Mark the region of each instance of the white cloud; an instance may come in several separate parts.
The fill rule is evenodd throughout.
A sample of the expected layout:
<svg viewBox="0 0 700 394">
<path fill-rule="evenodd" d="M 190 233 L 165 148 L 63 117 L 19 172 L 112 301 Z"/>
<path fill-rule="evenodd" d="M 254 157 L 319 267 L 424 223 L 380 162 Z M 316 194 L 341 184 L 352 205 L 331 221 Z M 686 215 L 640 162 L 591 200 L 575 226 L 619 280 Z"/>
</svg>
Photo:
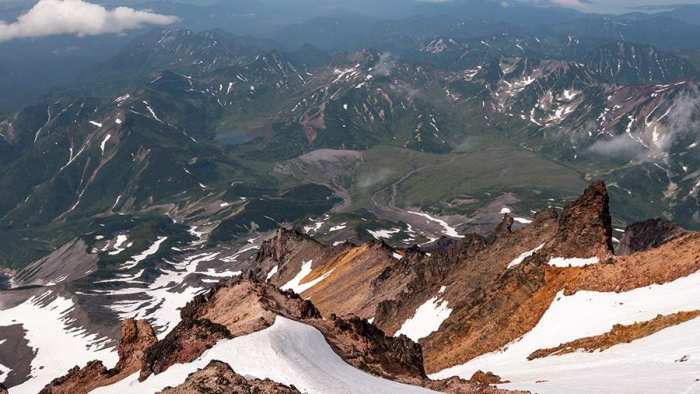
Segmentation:
<svg viewBox="0 0 700 394">
<path fill-rule="evenodd" d="M 551 0 L 551 3 L 555 5 L 563 7 L 580 9 L 584 9 L 588 8 L 587 4 L 588 3 L 580 0 Z"/>
<path fill-rule="evenodd" d="M 102 6 L 93 4 L 80 0 L 39 0 L 38 3 L 12 23 L 0 22 L 0 42 L 20 38 L 36 37 L 65 34 L 71 34 L 81 37 L 85 36 L 115 33 L 121 33 L 127 30 L 137 29 L 149 24 L 156 25 L 167 25 L 178 21 L 178 17 L 157 14 L 147 11 L 140 11 L 125 7 L 119 7 L 109 10 Z"/>
<path fill-rule="evenodd" d="M 591 2 L 590 0 L 523 0 L 527 3 L 539 6 L 555 6 L 567 8 L 572 8 L 580 10 L 587 10 L 590 8 Z"/>
</svg>

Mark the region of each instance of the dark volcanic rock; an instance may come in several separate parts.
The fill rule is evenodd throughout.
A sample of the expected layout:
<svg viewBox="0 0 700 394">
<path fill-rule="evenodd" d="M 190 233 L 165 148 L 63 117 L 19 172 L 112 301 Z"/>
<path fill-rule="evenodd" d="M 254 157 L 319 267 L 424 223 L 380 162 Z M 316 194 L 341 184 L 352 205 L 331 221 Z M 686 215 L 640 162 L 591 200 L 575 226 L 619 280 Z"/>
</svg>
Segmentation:
<svg viewBox="0 0 700 394">
<path fill-rule="evenodd" d="M 512 226 L 514 222 L 514 218 L 507 214 L 504 214 L 503 218 L 501 222 L 494 231 L 494 237 L 499 238 L 507 236 L 512 233 Z"/>
<path fill-rule="evenodd" d="M 379 376 L 383 376 L 388 378 L 409 377 L 423 379 L 427 378 L 423 365 L 423 358 L 421 346 L 404 336 L 394 337 L 387 337 L 384 332 L 366 320 L 355 317 L 347 319 L 336 318 L 333 314 L 331 320 L 335 329 L 334 335 L 329 338 L 330 342 L 336 342 L 336 347 L 345 348 L 345 360 L 359 368 Z M 355 350 L 346 345 L 351 344 L 355 338 L 359 338 L 360 346 L 354 344 Z M 339 335 L 349 338 L 350 341 L 337 341 Z"/>
<path fill-rule="evenodd" d="M 618 255 L 628 255 L 649 249 L 658 247 L 676 237 L 688 233 L 684 229 L 674 222 L 665 219 L 657 218 L 635 223 L 627 227 L 618 247 Z"/>
<path fill-rule="evenodd" d="M 214 323 L 207 319 L 199 320 L 186 318 L 179 323 L 164 339 L 154 344 L 146 350 L 143 361 L 139 380 L 142 381 L 152 374 L 161 373 L 174 364 L 191 362 L 199 357 L 205 351 L 222 339 L 233 338 L 227 327 Z"/>
<path fill-rule="evenodd" d="M 556 237 L 556 241 L 552 251 L 559 256 L 578 257 L 602 256 L 613 253 L 611 217 L 609 211 L 609 197 L 604 182 L 600 181 L 594 183 L 574 202 L 567 204 L 559 219 L 559 230 Z"/>
<path fill-rule="evenodd" d="M 276 262 L 282 261 L 286 256 L 294 251 L 299 249 L 304 246 L 311 246 L 319 248 L 323 246 L 308 235 L 292 230 L 280 227 L 273 238 L 263 242 L 257 256 L 257 261 L 261 262 L 266 259 L 270 259 Z"/>
<path fill-rule="evenodd" d="M 296 388 L 283 385 L 268 379 L 262 380 L 257 379 L 253 380 L 248 380 L 242 376 L 235 373 L 229 365 L 221 361 L 213 360 L 205 368 L 201 369 L 194 373 L 190 374 L 186 381 L 178 386 L 174 387 L 169 387 L 160 392 L 162 394 L 278 394 L 293 394 L 300 393 Z"/>
</svg>

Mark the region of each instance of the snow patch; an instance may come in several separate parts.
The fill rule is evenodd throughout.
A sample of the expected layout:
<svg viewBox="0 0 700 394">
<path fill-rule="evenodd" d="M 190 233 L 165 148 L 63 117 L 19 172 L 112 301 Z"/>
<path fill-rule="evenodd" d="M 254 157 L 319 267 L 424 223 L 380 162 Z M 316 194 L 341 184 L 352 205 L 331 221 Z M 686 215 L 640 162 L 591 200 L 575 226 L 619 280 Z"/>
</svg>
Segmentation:
<svg viewBox="0 0 700 394">
<path fill-rule="evenodd" d="M 509 269 L 516 266 L 520 264 L 527 258 L 531 256 L 540 250 L 545 246 L 545 243 L 543 243 L 534 249 L 523 253 L 516 258 L 512 261 L 509 264 L 507 268 Z"/>
<path fill-rule="evenodd" d="M 274 266 L 268 274 L 267 273 L 266 280 L 269 281 L 278 271 L 278 265 Z"/>
<path fill-rule="evenodd" d="M 405 321 L 400 329 L 396 332 L 394 336 L 405 335 L 414 341 L 418 340 L 425 337 L 438 330 L 443 321 L 450 316 L 452 309 L 448 308 L 448 302 L 444 300 L 440 302 L 437 295 L 427 301 L 417 309 L 413 317 Z M 441 288 L 441 294 L 445 290 Z"/>
<path fill-rule="evenodd" d="M 439 224 L 443 227 L 444 231 L 444 235 L 455 238 L 464 238 L 464 236 L 459 234 L 457 231 L 446 222 L 440 219 L 434 218 L 427 214 L 418 212 L 408 211 L 407 212 L 414 215 L 421 216 L 429 220 L 435 222 Z"/>
<path fill-rule="evenodd" d="M 119 236 L 118 234 L 116 241 L 114 245 L 114 250 L 108 253 L 110 255 L 117 255 L 121 253 L 121 252 L 125 250 L 125 248 L 121 248 L 128 239 L 128 236 L 124 234 L 120 234 Z"/>
<path fill-rule="evenodd" d="M 158 252 L 160 245 L 168 239 L 167 237 L 158 237 L 157 241 L 147 249 L 139 254 L 135 256 L 133 256 L 131 260 L 123 264 L 120 268 L 120 270 L 126 270 L 131 269 L 150 256 Z"/>
<path fill-rule="evenodd" d="M 309 289 L 313 287 L 320 282 L 328 277 L 334 270 L 330 270 L 320 277 L 312 281 L 306 283 L 300 284 L 312 271 L 312 264 L 313 260 L 308 261 L 303 263 L 301 268 L 298 274 L 290 281 L 280 288 L 283 290 L 293 290 L 295 293 L 300 294 Z"/>
<path fill-rule="evenodd" d="M 394 229 L 386 230 L 379 230 L 375 231 L 369 230 L 368 231 L 375 239 L 390 238 L 395 234 L 399 233 L 401 231 L 398 227 Z"/>
<path fill-rule="evenodd" d="M 111 137 L 111 134 L 107 134 L 102 142 L 101 141 L 100 148 L 103 155 L 105 151 L 106 144 Z"/>
<path fill-rule="evenodd" d="M 565 268 L 568 267 L 584 267 L 590 265 L 597 264 L 599 261 L 598 257 L 584 258 L 567 258 L 557 257 L 549 260 L 548 264 L 552 266 Z"/>
</svg>

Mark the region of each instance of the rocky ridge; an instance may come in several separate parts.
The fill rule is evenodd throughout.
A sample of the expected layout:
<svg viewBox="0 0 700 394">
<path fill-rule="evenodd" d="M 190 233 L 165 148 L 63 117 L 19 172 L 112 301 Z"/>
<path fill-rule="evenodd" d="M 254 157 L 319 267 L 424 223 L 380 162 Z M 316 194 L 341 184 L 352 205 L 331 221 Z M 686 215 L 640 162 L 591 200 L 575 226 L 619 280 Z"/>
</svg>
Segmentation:
<svg viewBox="0 0 700 394">
<path fill-rule="evenodd" d="M 371 255 L 378 262 L 376 251 L 386 248 L 348 245 L 334 247 L 314 245 L 314 249 L 325 251 L 317 255 L 306 252 L 304 259 L 313 260 L 313 270 L 300 282 L 307 283 L 321 279 L 303 292 L 303 296 L 324 299 L 324 311 L 336 311 L 339 316 L 359 316 L 374 319 L 374 323 L 389 335 L 395 335 L 422 305 L 445 302 L 450 313 L 437 329 L 416 339 L 422 344 L 426 371 L 432 373 L 496 350 L 519 338 L 536 326 L 560 290 L 569 295 L 581 290 L 602 291 L 627 291 L 652 284 L 663 284 L 688 275 L 700 269 L 696 254 L 699 247 L 696 234 L 687 234 L 676 225 L 657 220 L 630 226 L 622 245 L 635 245 L 636 254 L 630 256 L 614 255 L 608 191 L 603 182 L 594 182 L 577 200 L 567 204 L 561 213 L 551 210 L 538 212 L 531 223 L 516 231 L 512 230 L 513 218 L 506 214 L 489 239 L 476 234 L 468 234 L 457 244 L 429 254 L 416 247 L 402 251 L 386 250 L 385 254 L 400 253 L 401 259 L 373 265 L 383 267 L 380 272 L 373 271 L 368 287 L 367 276 L 338 278 L 331 274 L 337 255 L 354 255 L 353 264 Z M 280 230 L 268 244 L 269 251 L 259 256 L 261 278 L 265 278 L 272 266 L 288 272 L 283 279 L 273 275 L 269 282 L 282 286 L 298 272 L 299 258 L 275 247 L 280 238 L 305 237 L 290 230 Z M 331 294 L 348 292 L 362 288 L 362 300 L 353 308 L 342 300 L 334 300 Z M 590 262 L 581 266 L 558 266 L 557 261 Z"/>
<path fill-rule="evenodd" d="M 206 293 L 200 294 L 181 310 L 181 322 L 159 342 L 146 322 L 124 321 L 117 367 L 108 371 L 99 361 L 74 369 L 45 388 L 44 393 L 85 392 L 121 379 L 140 370 L 140 381 L 164 372 L 173 365 L 192 362 L 219 341 L 247 335 L 270 328 L 279 316 L 314 327 L 342 360 L 359 369 L 385 379 L 451 393 L 500 392 L 491 385 L 504 383 L 501 378 L 487 371 L 478 371 L 469 381 L 455 377 L 438 381 L 428 379 L 428 375 L 506 347 L 535 328 L 560 293 L 567 297 L 581 291 L 617 293 L 671 282 L 700 271 L 700 233 L 687 233 L 664 221 L 652 221 L 630 226 L 627 244 L 643 249 L 629 255 L 614 255 L 608 193 L 602 181 L 592 184 L 581 197 L 567 205 L 560 214 L 552 210 L 537 213 L 530 224 L 513 231 L 513 218 L 506 214 L 490 238 L 468 233 L 458 243 L 448 243 L 428 254 L 416 246 L 399 252 L 379 241 L 356 246 L 348 242 L 330 247 L 294 230 L 280 229 L 262 247 L 257 258 L 257 269 L 238 278 L 222 280 Z M 636 340 L 696 318 L 697 311 L 689 310 L 631 325 L 619 325 L 606 334 L 561 344 L 555 348 L 537 350 L 530 357 L 541 358 L 578 349 L 593 351 Z M 276 390 L 275 382 L 240 381 L 229 367 L 214 363 L 192 375 L 183 385 L 168 390 L 189 390 L 192 386 L 209 387 L 214 379 L 224 382 L 218 390 Z M 426 305 L 439 305 L 449 311 L 432 330 L 403 336 L 405 325 Z"/>
<path fill-rule="evenodd" d="M 156 340 L 151 327 L 146 322 L 127 320 L 123 325 L 119 364 L 109 371 L 98 361 L 91 362 L 85 367 L 72 369 L 66 376 L 56 379 L 44 389 L 43 393 L 86 393 L 93 389 L 114 383 L 140 370 L 139 380 L 143 381 L 153 374 L 161 374 L 174 365 L 192 362 L 221 340 L 250 334 L 270 327 L 279 316 L 305 323 L 320 331 L 335 353 L 351 365 L 376 376 L 404 383 L 462 393 L 501 391 L 480 382 L 474 384 L 461 379 L 434 382 L 428 379 L 424 369 L 421 346 L 404 336 L 389 337 L 381 330 L 366 320 L 357 317 L 341 318 L 333 314 L 326 321 L 310 301 L 302 299 L 292 291 L 284 291 L 251 277 L 223 280 L 207 293 L 198 296 L 181 311 L 181 321 L 163 340 Z M 214 392 L 240 392 L 234 390 L 282 390 L 279 392 L 296 392 L 294 388 L 288 388 L 269 381 L 243 381 L 224 363 L 213 363 L 188 378 L 186 382 L 165 392 L 192 392 L 192 387 L 213 387 Z"/>
<path fill-rule="evenodd" d="M 185 382 L 175 387 L 170 387 L 160 392 L 164 394 L 249 394 L 253 393 L 258 394 L 290 394 L 301 393 L 293 386 L 289 387 L 272 381 L 268 379 L 264 380 L 257 379 L 249 380 L 242 376 L 235 373 L 228 364 L 218 361 L 212 361 L 204 368 L 190 375 Z"/>
</svg>

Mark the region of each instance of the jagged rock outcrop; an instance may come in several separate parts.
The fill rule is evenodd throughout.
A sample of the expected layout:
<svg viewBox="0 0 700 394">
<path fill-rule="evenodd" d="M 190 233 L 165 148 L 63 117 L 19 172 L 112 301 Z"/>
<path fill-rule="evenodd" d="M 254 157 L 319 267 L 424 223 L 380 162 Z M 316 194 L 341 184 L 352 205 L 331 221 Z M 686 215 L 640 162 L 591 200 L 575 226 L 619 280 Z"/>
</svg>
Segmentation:
<svg viewBox="0 0 700 394">
<path fill-rule="evenodd" d="M 503 218 L 501 222 L 494 231 L 494 236 L 496 239 L 509 236 L 512 232 L 512 226 L 514 222 L 514 218 L 507 214 L 504 214 Z"/>
<path fill-rule="evenodd" d="M 657 247 L 675 238 L 688 232 L 674 222 L 665 219 L 657 218 L 640 222 L 627 226 L 618 246 L 617 251 L 617 255 L 628 255 Z"/>
<path fill-rule="evenodd" d="M 601 257 L 613 253 L 612 232 L 612 221 L 609 211 L 609 198 L 605 184 L 599 181 L 594 183 L 575 201 L 567 204 L 560 216 L 559 227 L 556 237 L 550 249 L 551 254 L 559 256 L 587 258 L 585 257 L 597 256 Z"/>
<path fill-rule="evenodd" d="M 394 288 L 404 289 L 395 298 L 382 301 L 377 306 L 375 314 L 375 323 L 387 332 L 396 332 L 400 327 L 400 323 L 411 317 L 414 311 L 424 302 L 438 292 L 442 285 L 452 273 L 456 272 L 459 266 L 485 249 L 486 245 L 484 238 L 476 234 L 467 234 L 464 239 L 445 253 L 435 253 L 429 256 L 416 247 L 407 250 L 404 258 L 397 263 L 385 269 L 382 273 L 373 283 L 373 292 L 381 294 L 383 289 Z"/>
<path fill-rule="evenodd" d="M 429 274 L 445 257 L 438 254 L 413 262 L 408 253 L 403 266 L 399 264 L 383 273 L 377 281 L 390 282 L 391 276 L 411 278 L 410 283 L 398 297 L 381 302 L 377 309 L 375 323 L 389 334 L 395 333 L 415 312 L 425 302 L 437 296 L 438 302 L 446 302 L 451 313 L 438 330 L 419 340 L 423 347 L 426 370 L 430 373 L 455 365 L 461 364 L 479 355 L 493 351 L 521 337 L 537 324 L 558 292 L 563 290 L 568 294 L 584 289 L 600 291 L 618 291 L 631 289 L 654 283 L 663 283 L 688 274 L 697 269 L 691 259 L 682 259 L 679 254 L 666 260 L 678 263 L 677 271 L 663 270 L 655 261 L 659 259 L 651 254 L 635 260 L 639 266 L 633 267 L 630 259 L 615 259 L 612 253 L 612 231 L 607 192 L 602 182 L 596 182 L 589 187 L 579 199 L 567 205 L 560 217 L 552 210 L 536 213 L 533 223 L 514 232 L 509 231 L 509 221 L 506 214 L 491 245 L 483 245 L 468 236 L 460 244 L 464 251 L 451 250 L 453 262 L 440 276 L 430 276 L 430 280 L 417 280 L 421 275 L 410 276 L 410 267 L 420 268 Z M 573 258 L 597 257 L 601 263 L 582 268 L 560 268 L 548 265 L 552 257 Z M 444 285 L 444 294 L 437 290 Z M 682 250 L 693 247 L 686 245 Z M 411 251 L 418 256 L 421 252 Z"/>
<path fill-rule="evenodd" d="M 253 278 L 236 278 L 222 281 L 207 294 L 198 296 L 183 309 L 182 316 L 197 320 L 209 320 L 214 323 L 225 327 L 234 336 L 243 336 L 270 327 L 274 322 L 277 316 L 281 316 L 298 321 L 321 318 L 321 314 L 311 302 L 290 291 L 284 292 L 273 286 L 259 281 Z"/>
<path fill-rule="evenodd" d="M 152 374 L 159 374 L 174 364 L 191 362 L 196 359 L 220 340 L 233 337 L 226 327 L 206 319 L 199 320 L 183 317 L 180 323 L 163 339 L 149 347 L 144 354 L 139 380 L 142 381 Z"/>
<path fill-rule="evenodd" d="M 268 379 L 262 380 L 257 379 L 249 380 L 242 376 L 235 373 L 229 365 L 223 362 L 214 360 L 210 362 L 205 368 L 201 369 L 194 373 L 190 374 L 185 382 L 175 387 L 171 387 L 164 389 L 159 393 L 164 394 L 277 394 L 295 394 L 300 393 L 296 388 L 283 385 Z"/>
<path fill-rule="evenodd" d="M 602 183 L 595 183 L 575 203 L 569 204 L 556 224 L 556 233 L 550 241 L 543 243 L 541 248 L 522 260 L 518 265 L 506 270 L 497 280 L 489 282 L 454 302 L 452 313 L 439 330 L 422 340 L 426 369 L 430 373 L 463 363 L 482 354 L 494 351 L 521 337 L 535 327 L 560 291 L 570 295 L 582 290 L 608 292 L 626 291 L 655 284 L 664 284 L 697 272 L 700 268 L 700 233 L 678 237 L 660 247 L 630 256 L 614 257 L 610 248 L 611 230 L 607 205 L 607 194 Z M 581 267 L 561 268 L 549 265 L 550 258 L 555 256 L 572 257 L 597 256 L 599 263 Z M 525 232 L 539 220 L 552 220 L 555 215 L 537 214 L 534 224 L 514 233 L 510 238 L 517 238 L 520 232 Z"/>
<path fill-rule="evenodd" d="M 500 377 L 490 372 L 484 372 L 480 370 L 475 372 L 471 378 L 470 381 L 474 383 L 477 383 L 485 385 L 490 385 L 494 384 L 505 383 Z"/>
<path fill-rule="evenodd" d="M 427 378 L 423 365 L 422 349 L 419 345 L 404 336 L 398 337 L 388 337 L 378 328 L 366 320 L 355 317 L 344 319 L 331 315 L 330 320 L 333 325 L 312 324 L 324 333 L 328 341 L 343 357 L 350 364 L 375 375 L 410 383 L 417 384 Z"/>
<path fill-rule="evenodd" d="M 289 258 L 290 255 L 302 252 L 306 249 L 312 249 L 308 252 L 312 253 L 320 251 L 325 246 L 320 243 L 309 236 L 297 231 L 279 227 L 274 237 L 269 240 L 263 242 L 259 251 L 257 259 L 260 263 L 268 259 L 274 262 L 279 262 Z"/>
<path fill-rule="evenodd" d="M 128 319 L 121 322 L 121 338 L 118 349 L 119 360 L 115 367 L 111 369 L 106 368 L 101 361 L 92 361 L 82 368 L 74 367 L 65 376 L 55 379 L 42 390 L 41 394 L 81 394 L 90 392 L 96 388 L 106 386 L 122 379 L 141 369 L 142 359 L 147 348 L 157 342 L 155 331 L 145 320 Z"/>
</svg>

